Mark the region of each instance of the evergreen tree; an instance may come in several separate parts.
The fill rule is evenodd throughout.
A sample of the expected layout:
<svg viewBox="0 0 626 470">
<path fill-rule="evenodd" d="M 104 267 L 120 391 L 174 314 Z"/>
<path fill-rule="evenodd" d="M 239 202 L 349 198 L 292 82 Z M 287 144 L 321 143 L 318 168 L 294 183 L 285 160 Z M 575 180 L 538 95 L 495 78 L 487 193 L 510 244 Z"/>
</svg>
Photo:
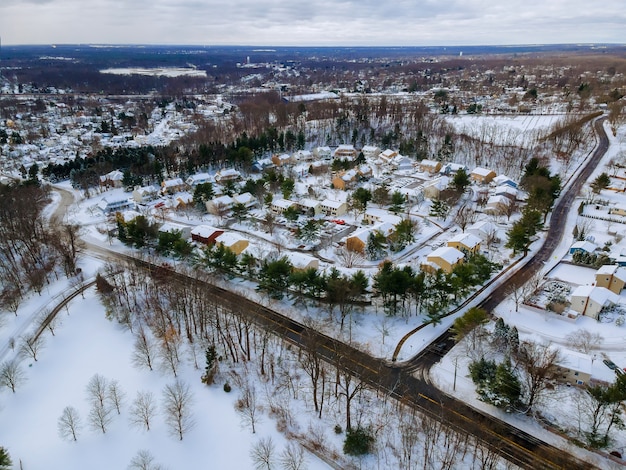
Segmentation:
<svg viewBox="0 0 626 470">
<path fill-rule="evenodd" d="M 344 442 L 343 448 L 345 455 L 359 456 L 369 454 L 371 451 L 375 440 L 370 430 L 362 428 L 360 426 L 355 429 L 348 429 L 346 432 L 346 438 Z"/>
<path fill-rule="evenodd" d="M 210 345 L 207 349 L 205 353 L 205 358 L 206 362 L 204 375 L 202 377 L 202 382 L 210 386 L 213 383 L 215 375 L 217 372 L 218 361 L 216 349 L 214 345 Z"/>
</svg>

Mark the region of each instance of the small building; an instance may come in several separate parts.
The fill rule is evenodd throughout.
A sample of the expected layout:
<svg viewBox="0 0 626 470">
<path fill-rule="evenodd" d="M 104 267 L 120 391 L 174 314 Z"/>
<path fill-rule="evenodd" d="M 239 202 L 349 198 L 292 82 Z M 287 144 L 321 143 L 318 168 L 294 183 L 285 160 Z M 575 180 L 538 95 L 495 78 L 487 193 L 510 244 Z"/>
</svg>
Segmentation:
<svg viewBox="0 0 626 470">
<path fill-rule="evenodd" d="M 449 184 L 449 178 L 446 176 L 441 176 L 425 183 L 422 189 L 423 196 L 428 199 L 435 199 L 439 198 L 441 192 L 447 188 Z"/>
<path fill-rule="evenodd" d="M 388 237 L 395 232 L 395 225 L 385 222 L 362 228 L 354 232 L 346 238 L 345 247 L 350 251 L 364 253 L 367 245 L 370 234 L 378 231 L 386 237 Z"/>
<path fill-rule="evenodd" d="M 189 188 L 195 188 L 198 184 L 215 183 L 215 178 L 211 175 L 207 173 L 198 173 L 188 177 L 185 181 Z"/>
<path fill-rule="evenodd" d="M 251 208 L 255 206 L 257 202 L 257 200 L 251 193 L 248 192 L 232 196 L 233 201 L 233 205 L 238 204 L 242 204 L 247 208 Z"/>
<path fill-rule="evenodd" d="M 470 179 L 479 184 L 488 184 L 496 177 L 496 173 L 494 171 L 481 167 L 476 167 L 470 174 Z"/>
<path fill-rule="evenodd" d="M 402 217 L 395 215 L 384 209 L 374 208 L 367 208 L 363 216 L 362 223 L 370 225 L 386 222 L 396 225 L 402 221 Z"/>
<path fill-rule="evenodd" d="M 191 237 L 191 227 L 184 225 L 171 222 L 167 222 L 163 224 L 158 229 L 159 233 L 172 233 L 179 232 L 182 239 L 186 240 Z"/>
<path fill-rule="evenodd" d="M 228 249 L 237 255 L 241 254 L 249 245 L 249 241 L 240 235 L 234 232 L 224 232 L 215 238 L 215 243 L 219 244 Z"/>
<path fill-rule="evenodd" d="M 468 169 L 467 166 L 461 164 L 453 163 L 447 163 L 440 169 L 440 174 L 447 176 L 451 176 L 455 175 L 458 171 L 463 170 L 467 173 Z"/>
<path fill-rule="evenodd" d="M 123 185 L 123 178 L 124 176 L 122 172 L 118 170 L 114 170 L 104 175 L 100 176 L 100 186 L 107 188 L 121 188 Z"/>
<path fill-rule="evenodd" d="M 294 153 L 293 157 L 294 157 L 296 161 L 301 162 L 309 162 L 314 160 L 314 156 L 312 152 L 308 150 L 299 150 Z"/>
<path fill-rule="evenodd" d="M 493 195 L 488 198 L 487 202 L 483 211 L 484 213 L 492 215 L 501 215 L 505 214 L 510 205 L 514 203 L 507 196 L 501 195 Z"/>
<path fill-rule="evenodd" d="M 224 169 L 217 172 L 215 176 L 215 181 L 221 183 L 228 181 L 236 181 L 240 179 L 241 175 L 239 171 L 231 168 L 227 169 Z"/>
<path fill-rule="evenodd" d="M 564 354 L 564 358 L 556 364 L 556 371 L 558 374 L 556 378 L 558 382 L 571 384 L 574 385 L 582 385 L 590 383 L 592 372 L 592 360 L 590 356 L 576 351 L 568 351 Z"/>
<path fill-rule="evenodd" d="M 481 239 L 471 233 L 459 233 L 453 237 L 447 242 L 447 246 L 455 248 L 462 252 L 467 254 L 471 253 L 472 254 L 479 252 L 480 248 Z"/>
<path fill-rule="evenodd" d="M 293 207 L 293 208 L 297 207 L 296 202 L 289 200 L 281 198 L 276 198 L 278 199 L 273 199 L 270 206 L 270 210 L 275 214 L 280 215 L 288 209 Z"/>
<path fill-rule="evenodd" d="M 222 195 L 214 198 L 206 202 L 207 212 L 214 215 L 222 215 L 231 209 L 234 203 L 233 198 L 227 195 Z"/>
<path fill-rule="evenodd" d="M 207 225 L 199 225 L 190 230 L 190 233 L 192 240 L 206 245 L 210 245 L 214 244 L 217 237 L 224 233 L 224 230 L 220 229 Z"/>
<path fill-rule="evenodd" d="M 327 199 L 321 202 L 321 210 L 326 216 L 331 217 L 335 217 L 344 215 L 347 211 L 347 203 L 345 202 Z"/>
<path fill-rule="evenodd" d="M 585 285 L 577 287 L 572 293 L 571 302 L 571 308 L 582 315 L 588 316 L 597 320 L 600 312 L 604 309 L 619 302 L 619 296 L 608 289 L 604 287 Z"/>
<path fill-rule="evenodd" d="M 466 228 L 466 233 L 470 233 L 476 236 L 481 239 L 481 242 L 484 242 L 491 238 L 497 236 L 498 230 L 497 226 L 490 221 L 482 220 L 483 221 L 478 221 Z"/>
<path fill-rule="evenodd" d="M 365 158 L 369 159 L 370 158 L 374 158 L 378 156 L 381 152 L 381 150 L 379 147 L 370 145 L 365 145 L 367 146 L 363 146 L 362 150 L 361 150 Z"/>
<path fill-rule="evenodd" d="M 403 156 L 398 156 L 393 160 L 392 165 L 396 171 L 413 171 L 414 167 L 415 161 L 407 157 Z"/>
<path fill-rule="evenodd" d="M 385 149 L 387 150 L 382 151 L 378 156 L 379 159 L 388 164 L 392 162 L 394 158 L 398 157 L 398 152 L 395 151 L 390 149 Z"/>
<path fill-rule="evenodd" d="M 335 189 L 345 190 L 353 186 L 357 180 L 358 174 L 354 168 L 350 170 L 339 174 L 332 179 L 332 184 Z"/>
<path fill-rule="evenodd" d="M 626 283 L 626 269 L 617 265 L 604 265 L 599 268 L 595 275 L 596 283 L 597 287 L 603 287 L 618 295 L 622 292 Z"/>
<path fill-rule="evenodd" d="M 163 194 L 173 194 L 177 192 L 183 191 L 185 189 L 185 185 L 184 181 L 180 178 L 173 178 L 175 179 L 164 180 L 161 184 L 161 190 Z"/>
<path fill-rule="evenodd" d="M 318 160 L 331 160 L 332 156 L 332 152 L 330 147 L 326 146 L 321 146 L 314 148 L 312 151 L 313 156 Z"/>
<path fill-rule="evenodd" d="M 612 215 L 626 216 L 626 207 L 620 206 L 612 206 L 614 207 L 610 207 L 608 212 L 611 216 Z"/>
<path fill-rule="evenodd" d="M 319 269 L 319 262 L 317 258 L 298 252 L 287 252 L 285 256 L 289 261 L 293 267 L 293 270 L 298 271 L 305 271 L 309 269 Z"/>
<path fill-rule="evenodd" d="M 144 204 L 151 201 L 155 199 L 159 196 L 159 189 L 155 186 L 149 185 L 151 186 L 140 187 L 135 189 L 132 193 L 132 198 L 136 203 L 140 204 Z"/>
<path fill-rule="evenodd" d="M 271 157 L 272 162 L 276 167 L 280 167 L 286 165 L 290 165 L 294 163 L 295 163 L 295 158 L 288 154 L 279 154 L 281 155 L 276 154 Z"/>
<path fill-rule="evenodd" d="M 108 213 L 120 211 L 127 209 L 134 208 L 135 206 L 134 202 L 130 200 L 126 195 L 120 195 L 118 196 L 108 196 L 101 199 L 97 204 L 98 208 L 100 208 L 104 213 Z"/>
<path fill-rule="evenodd" d="M 297 201 L 298 208 L 304 213 L 309 216 L 315 216 L 321 214 L 322 210 L 320 201 L 314 199 L 306 198 Z"/>
<path fill-rule="evenodd" d="M 497 186 L 494 190 L 494 195 L 499 196 L 501 195 L 506 197 L 513 201 L 517 200 L 518 190 L 510 186 L 506 185 L 499 185 L 501 186 Z"/>
<path fill-rule="evenodd" d="M 518 189 L 518 183 L 513 180 L 507 176 L 502 174 L 497 176 L 493 179 L 493 183 L 497 186 L 508 186 L 515 189 Z"/>
<path fill-rule="evenodd" d="M 426 262 L 422 264 L 421 269 L 427 272 L 435 272 L 438 270 L 442 270 L 447 273 L 451 273 L 454 267 L 455 266 L 463 262 L 464 256 L 463 252 L 455 248 L 446 246 L 438 248 L 431 253 L 426 258 Z"/>
<path fill-rule="evenodd" d="M 569 254 L 572 255 L 577 252 L 588 253 L 593 253 L 598 247 L 593 243 L 589 241 L 586 240 L 582 241 L 577 241 L 571 246 L 569 250 Z"/>
<path fill-rule="evenodd" d="M 418 166 L 420 172 L 432 174 L 438 173 L 442 167 L 442 162 L 438 161 L 426 159 L 422 159 Z"/>
<path fill-rule="evenodd" d="M 356 159 L 358 155 L 357 151 L 352 144 L 341 144 L 335 150 L 333 154 L 334 159 L 345 160 L 352 161 Z"/>
</svg>

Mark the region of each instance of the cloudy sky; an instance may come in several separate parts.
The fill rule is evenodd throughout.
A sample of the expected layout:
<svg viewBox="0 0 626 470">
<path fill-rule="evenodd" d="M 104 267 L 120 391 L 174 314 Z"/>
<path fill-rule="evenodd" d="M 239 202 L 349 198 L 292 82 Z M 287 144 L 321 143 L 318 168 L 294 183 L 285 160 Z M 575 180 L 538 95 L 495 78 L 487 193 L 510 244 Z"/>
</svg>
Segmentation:
<svg viewBox="0 0 626 470">
<path fill-rule="evenodd" d="M 79 0 L 0 0 L 0 35 L 4 44 L 52 44 L 73 43 L 226 45 L 371 45 L 390 46 L 570 43 L 626 43 L 626 5 L 624 0 L 423 0 Z"/>
</svg>

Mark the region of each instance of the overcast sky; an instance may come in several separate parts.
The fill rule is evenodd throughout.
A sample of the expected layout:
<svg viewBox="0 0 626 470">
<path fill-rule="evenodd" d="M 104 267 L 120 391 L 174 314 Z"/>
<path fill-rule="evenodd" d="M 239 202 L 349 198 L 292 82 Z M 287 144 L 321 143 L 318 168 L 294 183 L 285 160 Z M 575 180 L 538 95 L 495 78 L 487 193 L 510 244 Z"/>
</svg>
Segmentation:
<svg viewBox="0 0 626 470">
<path fill-rule="evenodd" d="M 0 35 L 4 44 L 61 44 L 66 43 L 232 45 L 337 45 L 391 46 L 574 43 L 626 43 L 626 1 L 620 0 L 290 0 L 0 0 Z"/>
</svg>

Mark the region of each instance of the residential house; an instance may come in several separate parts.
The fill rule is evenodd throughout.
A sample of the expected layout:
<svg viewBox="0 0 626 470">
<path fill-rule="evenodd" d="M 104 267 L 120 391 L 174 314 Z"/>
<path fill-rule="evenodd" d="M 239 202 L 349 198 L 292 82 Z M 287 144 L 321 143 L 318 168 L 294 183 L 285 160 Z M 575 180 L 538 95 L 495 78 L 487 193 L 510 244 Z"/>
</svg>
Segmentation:
<svg viewBox="0 0 626 470">
<path fill-rule="evenodd" d="M 192 240 L 207 245 L 211 245 L 215 243 L 216 238 L 224 233 L 224 230 L 220 229 L 207 225 L 199 225 L 190 230 L 190 233 Z"/>
<path fill-rule="evenodd" d="M 442 168 L 442 164 L 440 161 L 436 161 L 427 159 L 422 159 L 418 165 L 419 171 L 424 173 L 435 174 L 439 172 Z"/>
<path fill-rule="evenodd" d="M 185 185 L 184 181 L 180 178 L 173 178 L 175 179 L 164 180 L 161 184 L 161 192 L 164 194 L 173 194 L 177 192 L 183 191 L 185 189 Z"/>
<path fill-rule="evenodd" d="M 324 214 L 329 217 L 336 217 L 344 215 L 347 211 L 347 203 L 345 202 L 327 199 L 321 202 L 321 209 Z"/>
<path fill-rule="evenodd" d="M 483 221 L 478 221 L 471 225 L 466 228 L 466 233 L 470 233 L 480 238 L 482 242 L 486 241 L 490 238 L 492 238 L 497 235 L 498 229 L 496 225 L 489 221 L 481 220 Z"/>
<path fill-rule="evenodd" d="M 330 147 L 326 146 L 321 146 L 313 149 L 312 152 L 313 156 L 318 160 L 331 160 L 332 154 Z"/>
<path fill-rule="evenodd" d="M 592 359 L 589 355 L 574 351 L 568 350 L 564 355 L 562 360 L 556 363 L 556 371 L 558 374 L 556 378 L 558 382 L 571 384 L 574 385 L 582 385 L 590 383 L 592 372 Z"/>
<path fill-rule="evenodd" d="M 249 241 L 237 233 L 233 232 L 224 232 L 215 238 L 215 243 L 219 244 L 227 248 L 231 251 L 237 255 L 241 254 L 249 245 Z"/>
<path fill-rule="evenodd" d="M 294 157 L 296 161 L 301 162 L 310 162 L 314 160 L 314 156 L 312 152 L 308 150 L 299 150 L 294 153 Z"/>
<path fill-rule="evenodd" d="M 363 146 L 362 150 L 361 150 L 365 158 L 368 159 L 377 157 L 381 152 L 381 150 L 379 147 L 370 145 L 365 145 L 367 146 Z"/>
<path fill-rule="evenodd" d="M 469 170 L 468 169 L 465 165 L 453 163 L 448 163 L 444 165 L 443 166 L 440 171 L 440 174 L 447 176 L 451 176 L 455 175 L 458 171 L 462 169 L 467 172 Z"/>
<path fill-rule="evenodd" d="M 345 190 L 353 186 L 357 179 L 358 175 L 357 170 L 353 169 L 348 171 L 340 173 L 332 179 L 332 184 L 335 189 Z"/>
<path fill-rule="evenodd" d="M 321 214 L 322 210 L 320 202 L 316 200 L 308 198 L 304 198 L 296 202 L 297 204 L 301 211 L 302 211 L 309 216 L 315 216 Z"/>
<path fill-rule="evenodd" d="M 494 215 L 502 215 L 506 213 L 507 209 L 512 202 L 507 196 L 501 195 L 494 195 L 490 196 L 483 210 L 484 213 Z"/>
<path fill-rule="evenodd" d="M 598 247 L 593 243 L 589 241 L 586 240 L 582 241 L 577 241 L 571 246 L 569 250 L 569 254 L 572 255 L 577 252 L 592 253 L 597 250 Z"/>
<path fill-rule="evenodd" d="M 122 181 L 124 176 L 122 172 L 118 170 L 114 170 L 104 175 L 100 176 L 100 186 L 107 188 L 121 188 L 123 185 Z"/>
<path fill-rule="evenodd" d="M 132 198 L 136 203 L 140 204 L 144 204 L 151 201 L 155 199 L 159 196 L 159 189 L 155 186 L 149 185 L 151 186 L 139 187 L 134 190 L 132 194 Z"/>
<path fill-rule="evenodd" d="M 386 149 L 386 150 L 381 152 L 378 156 L 378 157 L 383 163 L 390 164 L 393 160 L 395 158 L 398 156 L 398 152 L 395 151 L 390 149 Z"/>
<path fill-rule="evenodd" d="M 480 167 L 476 167 L 470 174 L 470 179 L 479 184 L 488 184 L 496 177 L 496 173 L 494 171 L 484 168 Z"/>
<path fill-rule="evenodd" d="M 186 240 L 191 237 L 191 227 L 184 225 L 171 222 L 166 222 L 159 227 L 159 233 L 170 233 L 179 232 L 182 239 Z"/>
<path fill-rule="evenodd" d="M 293 207 L 297 207 L 297 203 L 293 201 L 281 198 L 277 198 L 272 200 L 270 207 L 270 210 L 275 214 L 280 215 L 288 209 Z"/>
<path fill-rule="evenodd" d="M 273 168 L 274 167 L 274 163 L 273 163 L 271 158 L 263 158 L 265 159 L 260 159 L 255 161 L 251 166 L 251 170 L 257 172 L 262 172 L 267 169 Z"/>
<path fill-rule="evenodd" d="M 362 164 L 357 167 L 356 170 L 360 178 L 366 179 L 369 178 L 373 176 L 373 172 L 372 168 L 368 165 L 366 164 Z"/>
<path fill-rule="evenodd" d="M 352 144 L 341 144 L 335 150 L 333 155 L 334 159 L 347 160 L 352 161 L 356 159 L 358 155 L 357 151 Z"/>
<path fill-rule="evenodd" d="M 393 160 L 392 165 L 396 171 L 414 171 L 414 165 L 415 161 L 407 157 L 400 155 Z"/>
<path fill-rule="evenodd" d="M 599 268 L 595 274 L 596 286 L 607 288 L 612 292 L 619 295 L 626 284 L 626 269 L 617 265 L 604 265 Z"/>
<path fill-rule="evenodd" d="M 177 210 L 185 209 L 193 205 L 193 195 L 188 192 L 184 191 L 176 194 L 173 198 L 171 202 L 171 207 Z"/>
<path fill-rule="evenodd" d="M 502 186 L 497 186 L 494 190 L 494 195 L 499 196 L 504 196 L 508 198 L 512 201 L 513 201 L 517 200 L 518 190 L 508 185 L 500 185 Z"/>
<path fill-rule="evenodd" d="M 455 265 L 462 263 L 464 258 L 464 253 L 455 248 L 447 246 L 438 248 L 426 256 L 426 262 L 421 265 L 422 270 L 428 272 L 435 272 L 438 270 L 442 270 L 447 273 L 451 273 Z"/>
<path fill-rule="evenodd" d="M 380 232 L 386 237 L 388 237 L 394 233 L 395 229 L 395 225 L 387 222 L 381 222 L 383 223 L 378 223 L 372 226 L 368 226 L 357 230 L 347 237 L 345 243 L 346 249 L 355 252 L 364 253 L 367 245 L 370 234 L 376 232 Z"/>
<path fill-rule="evenodd" d="M 294 163 L 295 163 L 295 158 L 288 154 L 279 154 L 281 155 L 276 154 L 271 157 L 272 162 L 276 167 L 280 167 L 286 165 L 290 165 Z"/>
<path fill-rule="evenodd" d="M 471 233 L 459 233 L 453 237 L 447 242 L 447 246 L 455 248 L 462 252 L 466 254 L 475 254 L 480 251 L 480 247 L 481 239 Z"/>
<path fill-rule="evenodd" d="M 227 181 L 235 181 L 241 179 L 241 173 L 237 170 L 231 168 L 227 169 L 224 169 L 217 172 L 215 176 L 215 181 L 219 183 L 223 183 Z"/>
<path fill-rule="evenodd" d="M 293 267 L 294 271 L 305 271 L 309 269 L 319 269 L 319 262 L 317 258 L 298 252 L 287 252 L 285 256 L 289 261 Z"/>
<path fill-rule="evenodd" d="M 215 215 L 222 215 L 226 212 L 231 209 L 234 203 L 234 199 L 226 194 L 221 196 L 215 197 L 205 203 L 206 207 L 208 213 Z"/>
<path fill-rule="evenodd" d="M 493 183 L 497 186 L 507 186 L 511 187 L 515 189 L 518 189 L 518 183 L 513 180 L 507 176 L 502 174 L 497 176 L 493 179 Z"/>
<path fill-rule="evenodd" d="M 198 173 L 188 177 L 185 181 L 189 188 L 195 188 L 198 184 L 213 183 L 215 182 L 215 178 L 211 175 L 207 173 Z"/>
<path fill-rule="evenodd" d="M 395 215 L 384 209 L 374 208 L 367 208 L 363 216 L 362 223 L 370 225 L 386 222 L 396 225 L 402 221 L 402 217 Z"/>
<path fill-rule="evenodd" d="M 578 286 L 572 293 L 571 300 L 571 308 L 582 315 L 588 316 L 597 320 L 602 309 L 618 303 L 620 298 L 617 294 L 604 287 L 593 286 L 589 285 Z"/>
<path fill-rule="evenodd" d="M 135 206 L 134 202 L 130 200 L 127 195 L 114 195 L 110 196 L 107 196 L 101 199 L 97 204 L 98 208 L 99 208 L 105 213 L 115 212 L 120 211 L 131 208 Z"/>
<path fill-rule="evenodd" d="M 255 206 L 257 202 L 257 200 L 251 193 L 247 192 L 245 193 L 239 194 L 232 197 L 233 201 L 233 205 L 238 204 L 242 204 L 247 208 L 251 208 Z"/>
<path fill-rule="evenodd" d="M 423 197 L 430 199 L 435 199 L 439 198 L 441 191 L 445 190 L 449 185 L 449 178 L 446 176 L 441 176 L 425 183 L 424 184 L 422 189 Z"/>
</svg>

